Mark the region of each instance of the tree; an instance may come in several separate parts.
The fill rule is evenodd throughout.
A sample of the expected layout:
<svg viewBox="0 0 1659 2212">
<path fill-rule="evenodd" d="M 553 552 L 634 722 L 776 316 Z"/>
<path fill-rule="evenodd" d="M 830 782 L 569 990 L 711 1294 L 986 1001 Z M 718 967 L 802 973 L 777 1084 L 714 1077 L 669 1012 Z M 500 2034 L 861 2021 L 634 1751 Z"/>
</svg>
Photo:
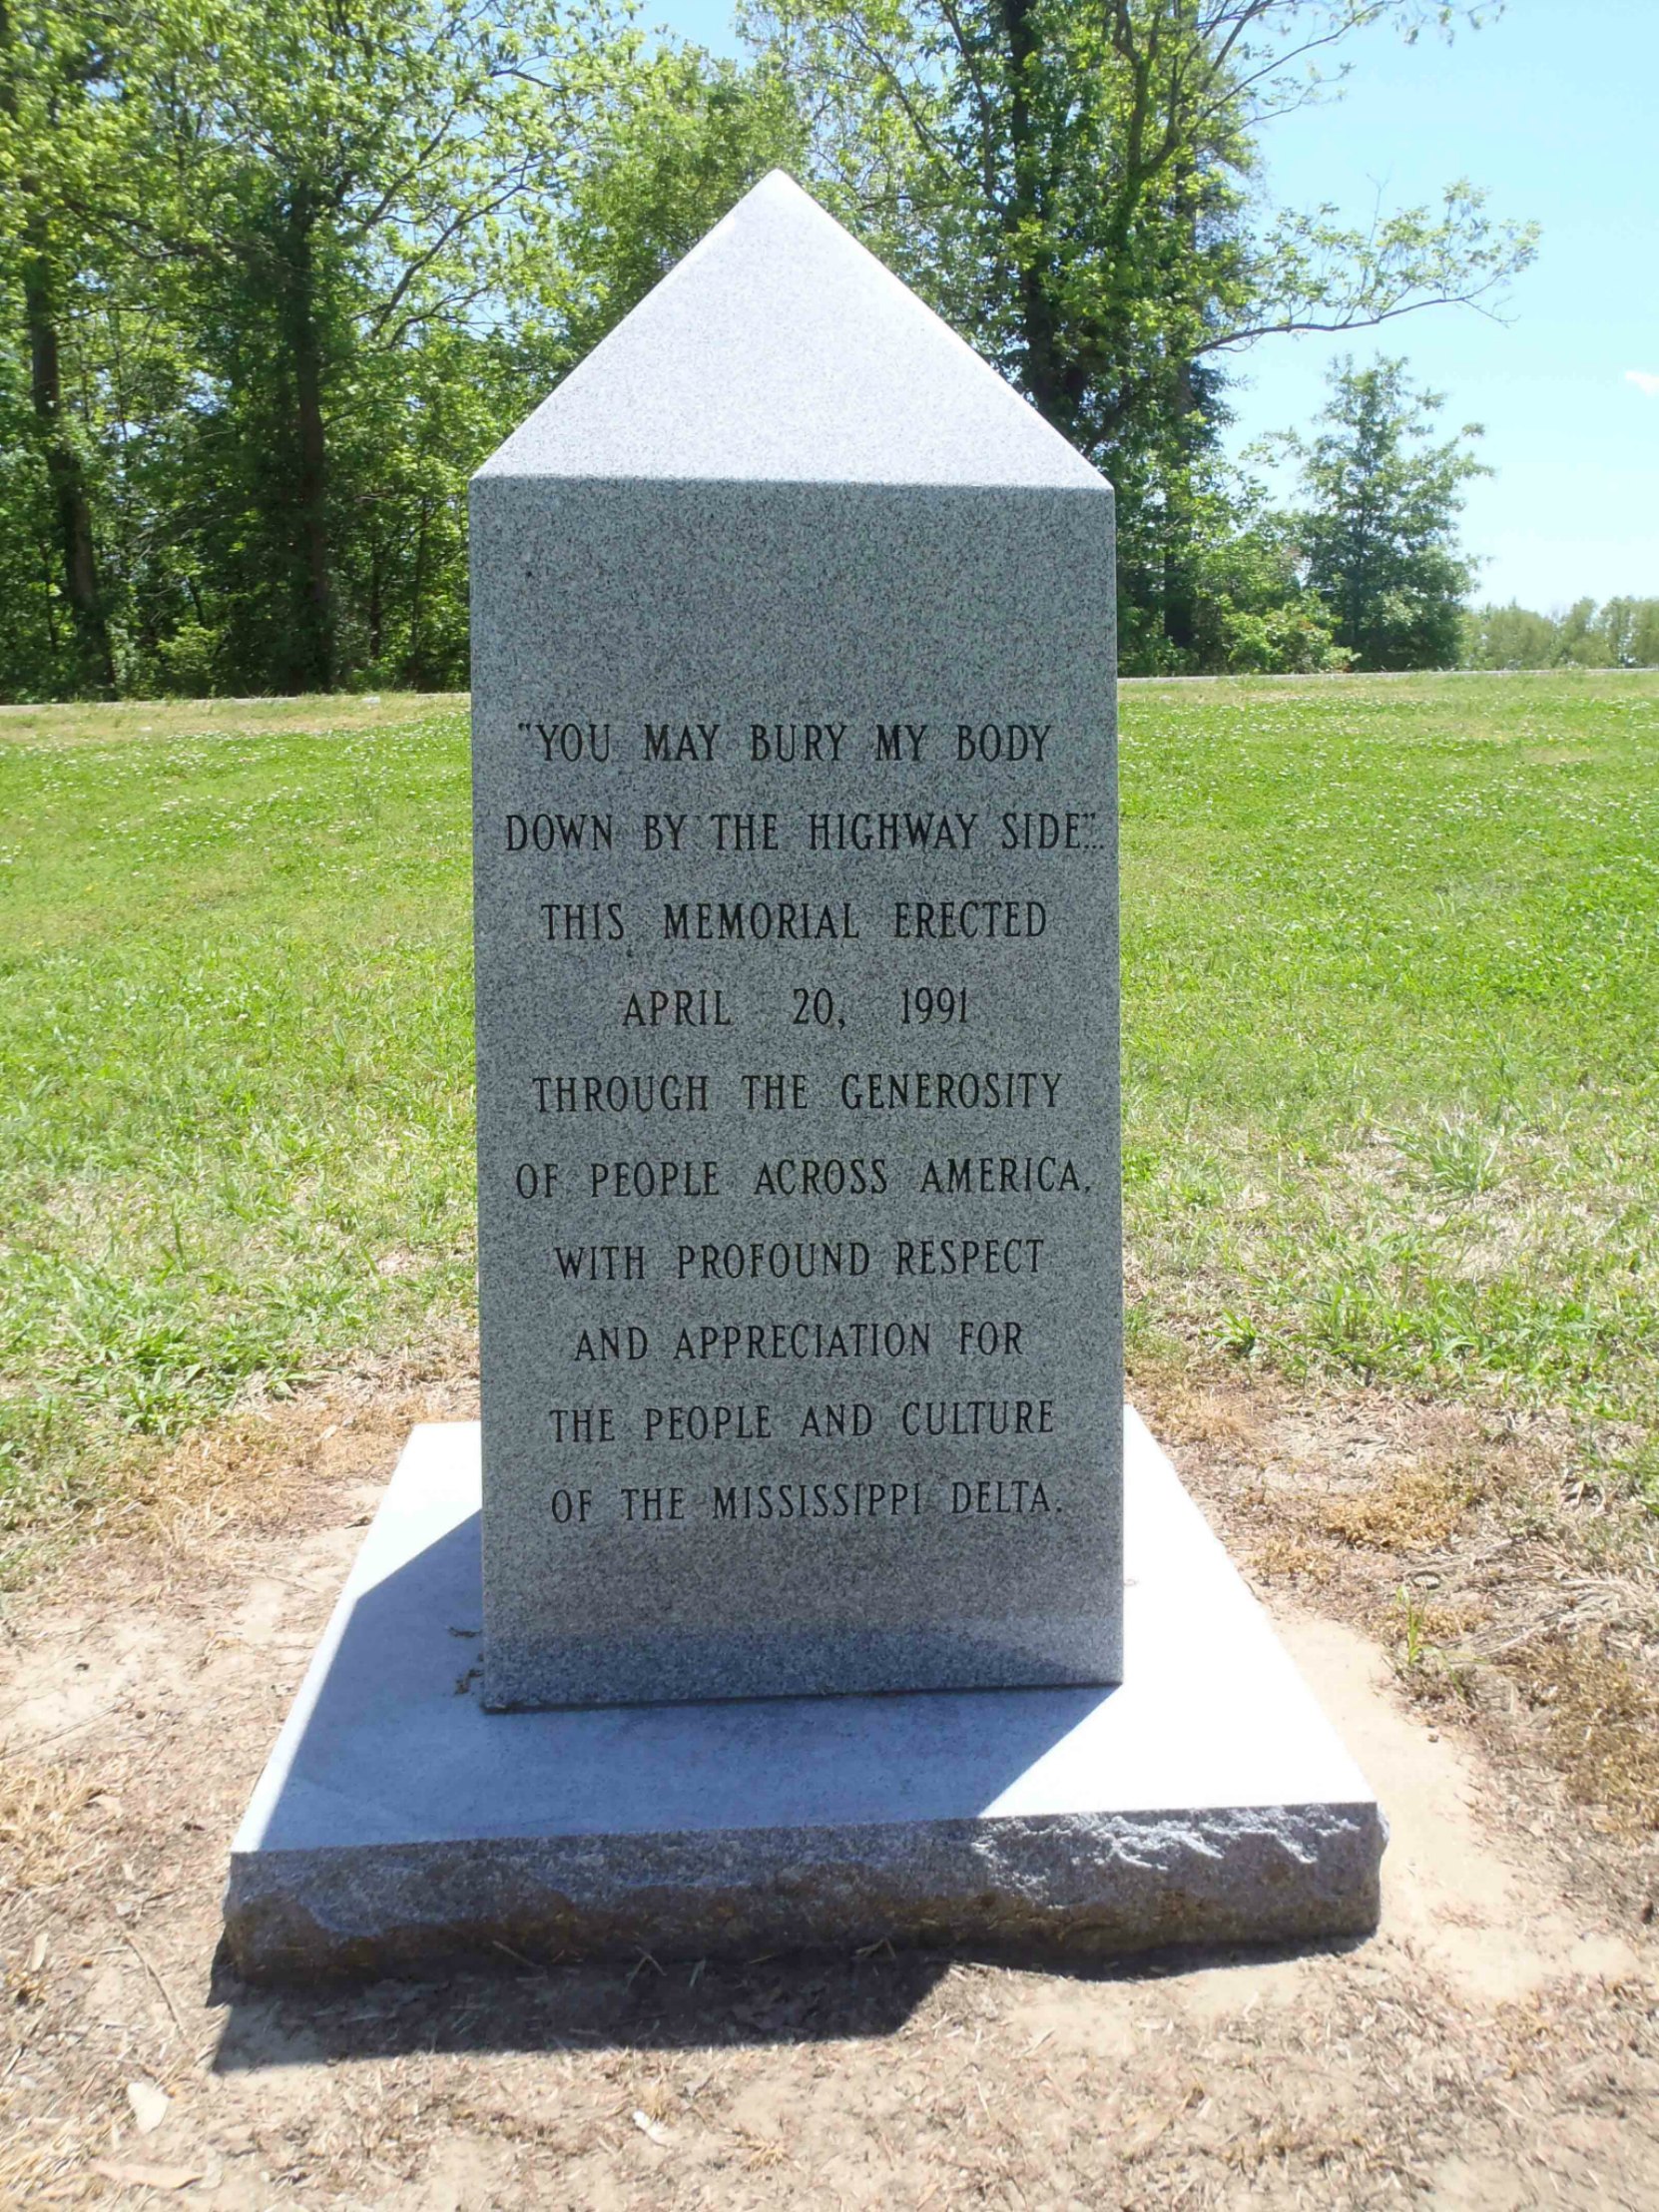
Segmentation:
<svg viewBox="0 0 1659 2212">
<path fill-rule="evenodd" d="M 0 0 L 0 697 L 49 697 L 77 691 L 294 690 L 343 683 L 456 684 L 466 671 L 466 481 L 478 461 L 763 171 L 801 162 L 806 129 L 778 72 L 713 62 L 694 50 L 651 54 L 626 24 L 626 0 L 370 0 L 348 11 L 314 0 L 279 10 L 229 0 L 207 14 L 183 0 Z"/>
<path fill-rule="evenodd" d="M 1564 611 L 1550 616 L 1525 609 L 1512 602 L 1506 606 L 1487 605 L 1471 611 L 1465 619 L 1462 665 L 1476 669 L 1544 669 L 1568 666 L 1627 669 L 1659 666 L 1659 600 L 1618 597 L 1598 607 L 1591 598 L 1582 598 Z"/>
<path fill-rule="evenodd" d="M 1592 668 L 1608 667 L 1611 663 L 1612 655 L 1605 632 L 1597 620 L 1597 607 L 1593 598 L 1583 596 L 1555 619 L 1556 644 L 1554 657 L 1556 664 Z"/>
<path fill-rule="evenodd" d="M 1206 495 L 1224 404 L 1226 356 L 1268 333 L 1368 326 L 1436 302 L 1486 298 L 1532 255 L 1531 232 L 1491 222 L 1468 184 L 1448 185 L 1441 204 L 1346 229 L 1328 207 L 1258 219 L 1251 202 L 1262 136 L 1275 119 L 1332 89 L 1320 68 L 1357 30 L 1389 21 L 1409 35 L 1467 12 L 1422 0 L 754 0 L 750 38 L 790 78 L 813 129 L 814 174 L 846 218 L 1029 396 L 1045 417 L 1113 476 L 1119 496 L 1122 637 L 1129 666 L 1193 645 L 1192 519 Z"/>
<path fill-rule="evenodd" d="M 1489 670 L 1540 669 L 1555 665 L 1557 638 L 1556 624 L 1548 617 L 1520 607 L 1516 602 L 1504 606 L 1488 605 L 1470 611 L 1465 618 L 1461 665 L 1472 669 Z"/>
<path fill-rule="evenodd" d="M 1122 650 L 1129 669 L 1325 664 L 1328 622 L 1293 557 L 1220 465 L 1229 351 L 1268 331 L 1377 321 L 1437 299 L 1483 297 L 1531 252 L 1527 234 L 1489 224 L 1466 188 L 1355 236 L 1324 210 L 1260 221 L 1252 204 L 1259 137 L 1275 116 L 1324 91 L 1317 67 L 1353 30 L 1383 19 L 1409 30 L 1449 13 L 1415 0 L 757 0 L 758 62 L 744 69 L 689 51 L 648 54 L 613 0 L 291 0 L 0 1 L 0 693 L 304 688 L 356 682 L 455 682 L 465 665 L 465 482 L 480 457 L 766 168 L 792 166 L 1115 478 L 1119 497 Z"/>
<path fill-rule="evenodd" d="M 1299 462 L 1307 507 L 1300 526 L 1309 583 L 1330 611 L 1337 641 L 1367 669 L 1391 670 L 1451 667 L 1459 658 L 1464 601 L 1476 570 L 1457 548 L 1457 523 L 1467 479 L 1487 472 L 1463 447 L 1480 429 L 1470 424 L 1444 443 L 1432 443 L 1431 428 L 1444 396 L 1412 387 L 1403 360 L 1382 358 L 1359 368 L 1349 356 L 1334 364 L 1329 379 L 1331 397 L 1318 420 L 1326 427 L 1310 442 L 1289 432 L 1271 442 Z"/>
<path fill-rule="evenodd" d="M 1195 618 L 1189 665 L 1198 673 L 1261 674 L 1335 673 L 1347 668 L 1354 657 L 1336 643 L 1329 610 L 1307 582 L 1305 561 L 1295 519 L 1273 511 L 1263 484 L 1246 478 L 1225 497 L 1214 495 L 1194 514 L 1191 555 Z"/>
<path fill-rule="evenodd" d="M 430 340 L 464 391 L 470 350 L 488 356 L 510 343 L 524 308 L 545 299 L 541 248 L 618 84 L 637 63 L 637 46 L 595 0 L 567 9 L 553 0 L 364 0 L 344 11 L 331 0 L 226 0 L 207 15 L 187 0 L 156 0 L 133 22 L 119 58 L 125 132 L 110 189 L 88 192 L 82 211 L 90 230 L 120 239 L 180 322 L 197 326 L 204 381 L 193 408 L 199 512 L 229 598 L 223 669 L 284 690 L 329 688 L 354 666 L 384 660 L 388 522 L 417 539 L 431 518 L 434 384 L 422 352 Z M 375 480 L 417 414 L 428 468 L 425 496 L 388 500 Z M 469 434 L 450 461 L 449 499 L 478 455 Z M 341 592 L 353 574 L 367 605 L 349 610 Z M 418 573 L 421 556 L 401 542 L 396 562 Z"/>
<path fill-rule="evenodd" d="M 1605 603 L 1596 621 L 1607 641 L 1609 661 L 1619 668 L 1649 668 L 1659 666 L 1659 599 L 1616 598 Z"/>
<path fill-rule="evenodd" d="M 10 293 L 27 361 L 26 394 L 15 385 L 0 395 L 0 435 L 14 455 L 20 445 L 34 463 L 8 472 L 42 562 L 44 622 L 32 656 L 48 687 L 94 694 L 114 692 L 116 671 L 93 518 L 93 470 L 81 424 L 64 385 L 65 320 L 86 309 L 85 290 L 98 274 L 90 268 L 65 206 L 87 173 L 98 122 L 90 91 L 102 68 L 96 20 L 77 7 L 44 8 L 35 0 L 0 0 L 0 288 Z"/>
</svg>

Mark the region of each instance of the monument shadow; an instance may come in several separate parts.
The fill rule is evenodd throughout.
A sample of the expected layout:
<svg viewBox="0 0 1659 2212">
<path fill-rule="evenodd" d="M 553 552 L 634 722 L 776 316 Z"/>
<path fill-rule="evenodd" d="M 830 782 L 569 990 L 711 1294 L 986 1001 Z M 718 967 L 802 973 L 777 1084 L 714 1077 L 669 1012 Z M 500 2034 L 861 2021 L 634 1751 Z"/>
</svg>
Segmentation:
<svg viewBox="0 0 1659 2212">
<path fill-rule="evenodd" d="M 1303 1956 L 1348 1954 L 1367 1938 L 1351 1937 L 1272 1945 L 1180 1945 L 1113 1958 L 1068 1959 L 960 1944 L 941 1949 L 895 1948 L 883 1942 L 852 1953 L 817 1948 L 770 1958 L 693 1961 L 551 1961 L 541 1965 L 499 1951 L 493 1965 L 474 1964 L 439 1976 L 304 1988 L 255 1988 L 238 1976 L 222 1944 L 213 1966 L 209 2001 L 228 2008 L 212 2069 L 227 2075 L 295 2061 L 386 2060 L 419 2053 L 480 2056 L 567 2051 L 689 2052 L 891 2037 L 899 2032 L 955 1965 L 1029 1968 L 1066 1981 L 1133 1984 L 1215 1966 L 1266 1965 Z"/>
</svg>

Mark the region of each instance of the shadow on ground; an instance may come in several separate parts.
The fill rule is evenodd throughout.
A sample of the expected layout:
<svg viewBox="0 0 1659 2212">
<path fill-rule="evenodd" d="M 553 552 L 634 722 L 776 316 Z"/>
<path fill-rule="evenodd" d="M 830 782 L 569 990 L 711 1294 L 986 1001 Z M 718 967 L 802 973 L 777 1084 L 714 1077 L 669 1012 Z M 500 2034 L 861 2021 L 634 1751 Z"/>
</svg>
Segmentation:
<svg viewBox="0 0 1659 2212">
<path fill-rule="evenodd" d="M 1356 1937 L 1300 1945 L 1172 1949 L 1123 1959 L 1058 1965 L 1052 1956 L 879 1949 L 865 1954 L 814 1953 L 752 1961 L 677 1962 L 662 1968 L 644 1955 L 631 1965 L 585 1962 L 538 1966 L 504 1957 L 500 1971 L 468 1969 L 441 1981 L 384 1980 L 310 1988 L 255 1988 L 238 1977 L 223 1947 L 215 1958 L 208 2002 L 229 2008 L 213 2068 L 229 2074 L 293 2061 L 385 2059 L 420 2053 L 515 2053 L 565 2050 L 678 2052 L 895 2036 L 951 1968 L 1028 1968 L 1060 1981 L 1150 1982 L 1175 1973 L 1352 1953 L 1372 1938 Z"/>
</svg>

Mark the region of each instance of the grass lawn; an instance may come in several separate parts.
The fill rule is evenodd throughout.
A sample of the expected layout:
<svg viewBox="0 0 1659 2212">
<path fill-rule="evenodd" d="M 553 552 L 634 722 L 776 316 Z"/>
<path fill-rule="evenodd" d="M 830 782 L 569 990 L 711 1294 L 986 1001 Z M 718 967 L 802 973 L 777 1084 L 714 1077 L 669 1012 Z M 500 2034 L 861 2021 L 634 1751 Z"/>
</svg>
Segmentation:
<svg viewBox="0 0 1659 2212">
<path fill-rule="evenodd" d="M 1574 1423 L 1587 1480 L 1659 1505 L 1659 674 L 1135 685 L 1124 691 L 1125 1149 L 1133 1360 L 1147 1369 L 1223 1361 L 1564 1412 Z M 474 1258 L 465 714 L 457 699 L 0 710 L 1 860 L 7 921 L 0 961 L 0 1506 L 14 1542 L 253 1387 L 280 1391 L 356 1352 L 410 1343 L 470 1318 Z"/>
</svg>

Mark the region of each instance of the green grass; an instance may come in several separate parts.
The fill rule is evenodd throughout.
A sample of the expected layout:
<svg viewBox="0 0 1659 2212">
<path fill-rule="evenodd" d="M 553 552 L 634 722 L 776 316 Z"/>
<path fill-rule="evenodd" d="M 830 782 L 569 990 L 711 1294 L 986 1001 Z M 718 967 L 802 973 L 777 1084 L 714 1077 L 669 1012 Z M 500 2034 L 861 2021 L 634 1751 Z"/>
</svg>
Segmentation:
<svg viewBox="0 0 1659 2212">
<path fill-rule="evenodd" d="M 1633 675 L 1138 687 L 1126 696 L 1124 766 L 1127 1204 L 1141 1339 L 1212 1343 L 1294 1374 L 1330 1369 L 1371 1381 L 1562 1405 L 1594 1422 L 1648 1423 L 1659 1409 L 1659 676 Z"/>
<path fill-rule="evenodd" d="M 86 710 L 30 711 L 2 758 L 7 925 L 0 981 L 0 1434 L 15 1520 L 106 1469 L 125 1437 L 170 1437 L 212 1415 L 258 1379 L 276 1390 L 354 1350 L 412 1337 L 472 1311 L 474 1259 L 464 714 L 460 703 L 399 701 L 375 713 L 322 701 L 247 710 L 124 710 L 109 741 Z"/>
<path fill-rule="evenodd" d="M 1637 1431 L 1659 1414 L 1659 676 L 1568 676 L 1131 686 L 1124 698 L 1125 1172 L 1134 1348 L 1142 1358 L 1228 1357 L 1463 1395 L 1566 1406 L 1622 1481 L 1659 1497 L 1659 1469 Z M 0 880 L 7 914 L 0 977 L 0 1498 L 15 1524 L 110 1476 L 125 1456 L 210 1418 L 256 1381 L 277 1390 L 340 1360 L 470 1318 L 473 1262 L 465 724 L 459 701 L 384 700 L 8 711 L 0 715 Z"/>
</svg>

